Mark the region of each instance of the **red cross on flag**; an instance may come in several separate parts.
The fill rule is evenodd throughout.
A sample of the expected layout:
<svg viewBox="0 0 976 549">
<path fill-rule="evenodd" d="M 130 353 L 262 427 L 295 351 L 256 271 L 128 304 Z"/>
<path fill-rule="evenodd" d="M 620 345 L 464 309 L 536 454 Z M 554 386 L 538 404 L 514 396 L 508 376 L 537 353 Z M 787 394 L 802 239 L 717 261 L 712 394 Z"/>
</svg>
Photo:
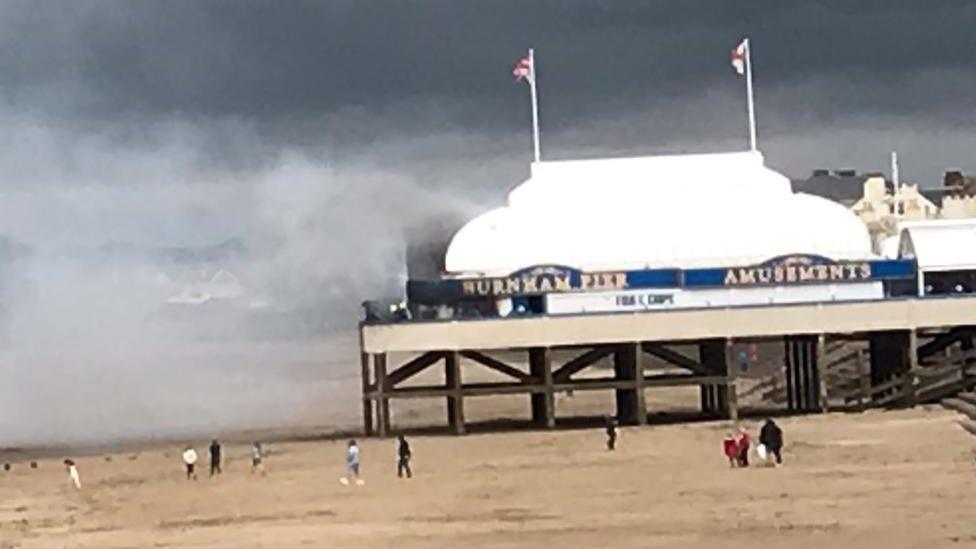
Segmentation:
<svg viewBox="0 0 976 549">
<path fill-rule="evenodd" d="M 529 57 L 523 57 L 517 61 L 513 69 L 513 74 L 519 82 L 524 78 L 531 83 L 533 78 L 532 61 Z"/>
<path fill-rule="evenodd" d="M 731 63 L 739 75 L 743 75 L 745 72 L 745 58 L 747 53 L 748 43 L 748 39 L 744 40 L 731 51 Z"/>
</svg>

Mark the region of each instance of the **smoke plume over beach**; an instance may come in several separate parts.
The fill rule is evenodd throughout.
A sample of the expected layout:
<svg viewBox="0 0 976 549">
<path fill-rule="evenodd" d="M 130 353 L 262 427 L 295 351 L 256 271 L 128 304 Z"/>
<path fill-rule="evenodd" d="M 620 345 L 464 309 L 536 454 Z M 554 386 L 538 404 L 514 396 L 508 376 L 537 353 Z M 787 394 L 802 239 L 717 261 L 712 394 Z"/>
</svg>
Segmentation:
<svg viewBox="0 0 976 549">
<path fill-rule="evenodd" d="M 527 177 L 531 151 L 527 89 L 511 78 L 511 65 L 531 45 L 537 52 L 544 159 L 738 150 L 747 146 L 743 84 L 728 65 L 728 51 L 746 34 L 753 40 L 760 147 L 770 165 L 796 177 L 818 168 L 886 169 L 888 151 L 899 150 L 903 178 L 933 187 L 947 168 L 975 171 L 976 71 L 972 70 L 976 39 L 966 22 L 976 20 L 976 6 L 959 2 L 753 2 L 745 6 L 707 2 L 428 2 L 421 5 L 380 2 L 290 2 L 205 0 L 196 2 L 5 2 L 0 8 L 0 407 L 0 445 L 95 442 L 155 436 L 205 435 L 221 430 L 302 425 L 343 426 L 355 422 L 358 363 L 354 333 L 362 299 L 400 296 L 405 278 L 403 248 L 410 229 L 443 217 L 466 219 L 503 202 L 506 190 Z"/>
</svg>

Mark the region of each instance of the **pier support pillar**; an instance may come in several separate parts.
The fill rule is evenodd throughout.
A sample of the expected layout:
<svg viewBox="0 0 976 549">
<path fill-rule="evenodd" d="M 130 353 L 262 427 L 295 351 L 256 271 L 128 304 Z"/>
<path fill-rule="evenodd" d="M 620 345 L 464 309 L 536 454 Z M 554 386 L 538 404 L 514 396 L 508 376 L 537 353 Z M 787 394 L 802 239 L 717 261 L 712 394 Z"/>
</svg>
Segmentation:
<svg viewBox="0 0 976 549">
<path fill-rule="evenodd" d="M 371 391 L 370 383 L 371 355 L 364 352 L 361 355 L 362 394 L 363 430 L 365 436 L 374 436 L 373 415 L 373 405 L 371 397 L 368 396 Z"/>
<path fill-rule="evenodd" d="M 869 364 L 864 355 L 864 351 L 858 348 L 856 357 L 856 361 L 859 380 L 859 385 L 861 394 L 859 400 L 859 409 L 863 411 L 871 405 L 872 398 L 871 385 L 871 377 Z"/>
<path fill-rule="evenodd" d="M 820 412 L 825 413 L 829 412 L 829 398 L 827 381 L 826 336 L 823 334 L 819 334 L 816 340 L 815 355 L 814 359 L 816 364 L 815 370 L 816 374 L 818 389 L 818 400 Z"/>
<path fill-rule="evenodd" d="M 632 344 L 628 344 L 634 357 L 634 361 L 635 377 L 634 375 L 635 386 L 634 390 L 636 399 L 637 413 L 636 419 L 638 425 L 646 425 L 648 412 L 644 387 L 644 354 L 640 342 Z"/>
<path fill-rule="evenodd" d="M 386 353 L 379 353 L 374 355 L 374 363 L 375 371 L 378 417 L 377 434 L 381 437 L 387 437 L 391 430 L 390 406 L 389 399 L 385 394 L 388 389 L 387 374 L 387 357 Z"/>
<path fill-rule="evenodd" d="M 447 398 L 447 414 L 449 427 L 458 435 L 463 435 L 466 431 L 463 408 L 463 399 L 461 388 L 460 357 L 457 351 L 445 353 L 445 374 L 446 386 L 450 392 Z"/>
<path fill-rule="evenodd" d="M 963 382 L 963 387 L 969 389 L 971 378 L 968 367 L 976 361 L 976 356 L 973 356 L 973 352 L 976 347 L 973 335 L 968 335 L 961 340 L 960 345 L 961 352 L 960 369 L 960 376 Z"/>
<path fill-rule="evenodd" d="M 711 339 L 699 341 L 699 362 L 710 375 L 728 375 L 728 359 L 725 339 Z M 717 417 L 723 414 L 727 410 L 728 394 L 727 385 L 701 385 L 701 401 L 703 413 L 710 416 Z"/>
<path fill-rule="evenodd" d="M 808 412 L 822 411 L 821 394 L 822 390 L 818 350 L 820 345 L 818 336 L 788 336 L 784 339 L 785 351 L 785 362 L 787 386 L 788 406 L 791 411 Z"/>
<path fill-rule="evenodd" d="M 916 405 L 918 398 L 917 389 L 919 385 L 918 339 L 916 330 L 909 330 L 906 345 L 906 374 L 903 388 L 905 404 L 912 407 Z"/>
<path fill-rule="evenodd" d="M 725 395 L 722 412 L 725 418 L 734 421 L 738 421 L 738 405 L 736 380 L 737 374 L 735 367 L 736 361 L 732 355 L 733 351 L 733 340 L 730 338 L 725 340 L 724 345 L 724 349 L 727 383 L 723 388 Z"/>
<path fill-rule="evenodd" d="M 529 357 L 530 375 L 537 380 L 544 388 L 544 393 L 532 393 L 530 397 L 531 402 L 532 420 L 535 425 L 551 429 L 555 427 L 554 393 L 553 386 L 551 352 L 549 348 L 541 347 L 537 347 L 529 349 Z"/>
<path fill-rule="evenodd" d="M 646 423 L 646 409 L 643 396 L 643 370 L 639 366 L 642 352 L 638 344 L 629 343 L 621 345 L 614 355 L 615 380 L 620 381 L 629 381 L 633 384 L 629 387 L 616 389 L 616 404 L 617 418 L 621 423 L 631 425 L 638 425 Z"/>
<path fill-rule="evenodd" d="M 910 336 L 908 331 L 888 331 L 884 332 L 874 332 L 869 335 L 871 374 L 871 382 L 873 387 L 883 384 L 907 373 L 909 369 L 909 360 Z M 900 389 L 895 387 L 873 396 L 876 398 L 885 398 Z M 904 383 L 901 391 L 905 391 Z"/>
</svg>

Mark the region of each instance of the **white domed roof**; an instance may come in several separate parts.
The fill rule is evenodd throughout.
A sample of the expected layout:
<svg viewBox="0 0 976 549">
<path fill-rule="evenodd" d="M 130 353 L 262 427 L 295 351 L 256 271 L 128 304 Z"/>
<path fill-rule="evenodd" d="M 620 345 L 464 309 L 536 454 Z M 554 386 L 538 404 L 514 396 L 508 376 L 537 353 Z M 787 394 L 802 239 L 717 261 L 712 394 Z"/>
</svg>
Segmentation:
<svg viewBox="0 0 976 549">
<path fill-rule="evenodd" d="M 752 264 L 786 254 L 814 254 L 836 259 L 864 258 L 871 255 L 871 242 L 865 226 L 842 205 L 811 195 L 792 193 L 788 178 L 764 166 L 760 152 L 546 162 L 533 164 L 531 177 L 510 192 L 507 206 L 490 211 L 470 221 L 454 236 L 446 254 L 446 266 L 448 273 L 501 276 L 526 267 L 549 264 L 562 265 L 588 271 L 666 267 L 687 268 Z"/>
</svg>

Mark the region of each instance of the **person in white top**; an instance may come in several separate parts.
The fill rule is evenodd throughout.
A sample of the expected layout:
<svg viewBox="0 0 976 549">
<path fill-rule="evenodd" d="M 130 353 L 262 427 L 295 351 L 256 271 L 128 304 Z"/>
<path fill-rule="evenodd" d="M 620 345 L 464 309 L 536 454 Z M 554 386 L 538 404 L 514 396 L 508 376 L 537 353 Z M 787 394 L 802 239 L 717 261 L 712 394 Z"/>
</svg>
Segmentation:
<svg viewBox="0 0 976 549">
<path fill-rule="evenodd" d="M 350 481 L 354 480 L 357 485 L 362 485 L 366 482 L 359 477 L 360 461 L 360 450 L 355 440 L 350 440 L 347 447 L 347 454 L 346 458 L 347 466 L 347 476 L 340 479 L 340 483 L 344 485 L 349 485 Z"/>
<path fill-rule="evenodd" d="M 191 446 L 187 446 L 182 454 L 182 458 L 186 468 L 186 475 L 188 480 L 191 479 L 196 480 L 195 466 L 198 456 L 196 452 Z"/>
<path fill-rule="evenodd" d="M 77 490 L 81 490 L 81 485 L 80 476 L 75 463 L 72 459 L 65 459 L 63 463 L 65 465 L 69 475 L 70 480 Z"/>
<path fill-rule="evenodd" d="M 263 475 L 266 473 L 262 463 L 263 459 L 263 450 L 261 444 L 257 442 L 252 443 L 251 452 L 252 466 L 251 473 L 259 472 Z"/>
</svg>

